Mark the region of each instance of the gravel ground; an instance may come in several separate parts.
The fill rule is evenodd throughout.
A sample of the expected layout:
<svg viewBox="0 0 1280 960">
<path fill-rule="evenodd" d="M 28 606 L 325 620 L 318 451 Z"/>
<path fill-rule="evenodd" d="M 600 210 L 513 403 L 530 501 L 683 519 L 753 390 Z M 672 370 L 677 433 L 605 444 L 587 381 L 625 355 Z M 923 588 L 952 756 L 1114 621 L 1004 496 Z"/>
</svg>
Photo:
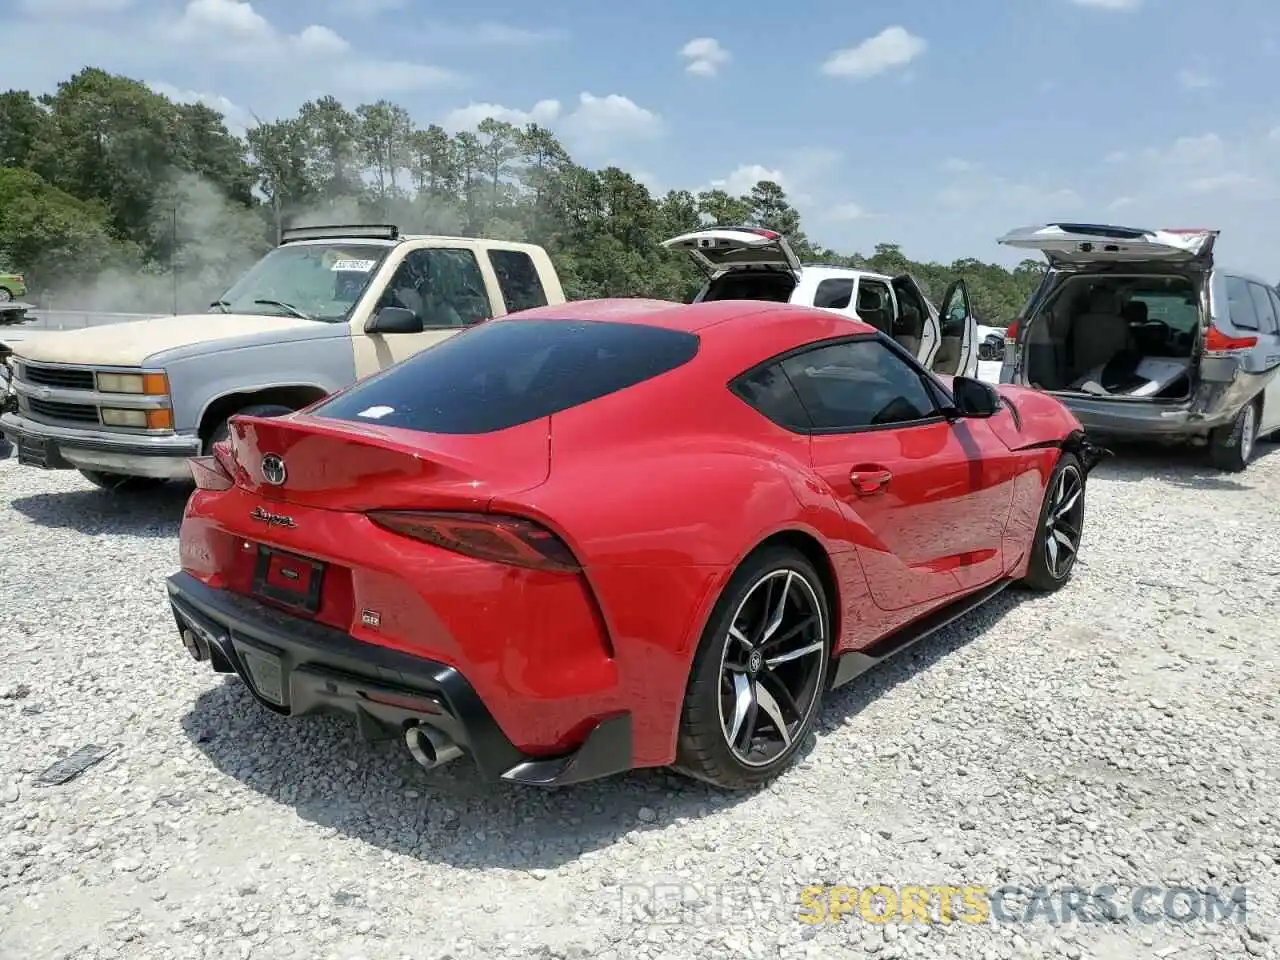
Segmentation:
<svg viewBox="0 0 1280 960">
<path fill-rule="evenodd" d="M 1245 476 L 1219 476 L 1186 456 L 1129 453 L 1093 476 L 1084 557 L 1071 587 L 1049 598 L 1007 594 L 901 660 L 842 689 L 827 706 L 819 735 L 800 766 L 761 794 L 725 797 L 657 772 L 552 793 L 480 784 L 467 761 L 422 773 L 397 743 L 367 747 L 342 720 L 283 721 L 259 709 L 241 687 L 190 661 L 177 639 L 160 582 L 174 567 L 183 489 L 134 503 L 112 499 L 70 473 L 47 474 L 0 463 L 0 957 L 418 958 L 525 957 L 637 958 L 802 957 L 1090 958 L 1276 957 L 1280 844 L 1276 602 L 1280 601 L 1280 451 L 1268 446 Z M 1050 923 L 1041 912 L 1029 922 L 873 924 L 854 911 L 839 924 L 796 922 L 804 885 L 1005 885 L 1120 889 L 1158 885 L 1247 890 L 1248 920 Z M 48 764 L 87 742 L 121 745 L 113 756 L 62 787 L 32 783 Z M 672 884 L 664 901 L 639 884 Z"/>
</svg>

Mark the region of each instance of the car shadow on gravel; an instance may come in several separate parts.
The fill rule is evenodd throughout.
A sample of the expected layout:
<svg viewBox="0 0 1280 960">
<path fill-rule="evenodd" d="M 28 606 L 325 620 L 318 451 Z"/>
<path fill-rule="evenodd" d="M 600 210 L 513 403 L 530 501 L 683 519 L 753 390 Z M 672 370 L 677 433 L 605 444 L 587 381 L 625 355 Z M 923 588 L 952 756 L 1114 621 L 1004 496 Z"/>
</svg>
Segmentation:
<svg viewBox="0 0 1280 960">
<path fill-rule="evenodd" d="M 1140 482 L 1156 479 L 1185 489 L 1239 491 L 1252 489 L 1240 474 L 1231 474 L 1211 466 L 1204 448 L 1170 447 L 1154 444 L 1113 442 L 1105 444 L 1115 454 L 1097 467 L 1094 476 L 1124 482 Z M 1280 461 L 1280 445 L 1258 442 L 1249 469 L 1264 461 Z"/>
<path fill-rule="evenodd" d="M 856 678 L 828 696 L 818 727 L 821 734 L 833 732 L 882 697 L 962 649 L 994 626 L 1006 615 L 1022 603 L 1041 595 L 1010 587 L 936 633 L 921 640 L 911 647 Z M 872 743 L 871 750 L 882 744 Z"/>
<path fill-rule="evenodd" d="M 354 722 L 345 716 L 280 717 L 262 708 L 238 679 L 230 678 L 201 695 L 181 723 L 187 736 L 218 770 L 265 798 L 292 809 L 302 820 L 393 853 L 461 868 L 553 869 L 615 844 L 641 840 L 640 834 L 715 814 L 751 800 L 755 793 L 722 793 L 700 783 L 660 770 L 643 770 L 556 790 L 484 781 L 467 756 L 428 772 L 415 764 L 401 740 L 366 742 L 357 735 Z M 808 738 L 800 757 L 813 749 L 815 737 Z"/>
<path fill-rule="evenodd" d="M 354 721 L 338 715 L 284 719 L 262 708 L 238 679 L 229 678 L 201 695 L 181 723 L 187 736 L 218 770 L 258 794 L 291 809 L 303 820 L 397 854 L 467 868 L 551 869 L 616 844 L 642 840 L 641 834 L 709 816 L 752 801 L 758 794 L 723 792 L 666 771 L 644 770 L 558 790 L 485 782 L 467 757 L 428 772 L 415 765 L 400 740 L 369 743 L 357 736 Z M 950 626 L 829 695 L 817 728 L 819 738 L 848 722 L 870 704 L 982 634 L 1028 595 L 1008 590 Z M 810 736 L 796 758 L 801 764 L 818 745 L 818 737 Z"/>
<path fill-rule="evenodd" d="M 176 536 L 180 527 L 184 506 L 193 488 L 179 483 L 171 483 L 145 493 L 122 495 L 96 488 L 58 493 L 45 493 L 16 498 L 10 502 L 14 510 L 35 524 L 48 528 L 70 530 L 89 535 L 118 534 L 143 537 L 164 538 Z"/>
</svg>

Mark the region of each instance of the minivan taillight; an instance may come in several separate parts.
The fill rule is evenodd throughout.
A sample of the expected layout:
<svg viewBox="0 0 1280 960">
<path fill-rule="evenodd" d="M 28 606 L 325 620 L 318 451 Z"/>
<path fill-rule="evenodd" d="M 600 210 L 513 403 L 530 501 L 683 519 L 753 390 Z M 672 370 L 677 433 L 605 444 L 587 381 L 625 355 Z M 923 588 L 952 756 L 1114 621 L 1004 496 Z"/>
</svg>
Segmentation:
<svg viewBox="0 0 1280 960">
<path fill-rule="evenodd" d="M 1204 342 L 1204 352 L 1209 355 L 1245 351 L 1253 348 L 1258 342 L 1258 336 L 1247 336 L 1235 337 L 1227 335 L 1216 327 L 1210 326 L 1206 332 Z"/>
<path fill-rule="evenodd" d="M 389 531 L 475 558 L 535 569 L 562 572 L 579 572 L 582 568 L 568 546 L 550 530 L 528 519 L 501 515 L 443 512 L 395 511 L 372 511 L 366 515 L 375 524 Z"/>
<path fill-rule="evenodd" d="M 1021 318 L 1014 318 L 1007 327 L 1005 333 L 1005 340 L 1006 344 L 1012 344 L 1016 343 Z"/>
</svg>

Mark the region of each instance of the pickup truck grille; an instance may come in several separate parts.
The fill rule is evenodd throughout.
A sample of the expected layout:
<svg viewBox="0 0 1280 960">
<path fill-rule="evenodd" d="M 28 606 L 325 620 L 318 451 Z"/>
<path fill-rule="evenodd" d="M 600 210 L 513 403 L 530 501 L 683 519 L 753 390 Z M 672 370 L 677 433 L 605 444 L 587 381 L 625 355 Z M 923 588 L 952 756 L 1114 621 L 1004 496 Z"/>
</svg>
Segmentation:
<svg viewBox="0 0 1280 960">
<path fill-rule="evenodd" d="M 95 390 L 95 381 L 94 372 L 87 370 L 34 366 L 23 364 L 22 379 L 30 383 L 64 389 L 73 389 L 91 391 Z"/>
<path fill-rule="evenodd" d="M 30 397 L 27 402 L 32 413 L 49 418 L 95 424 L 99 423 L 99 414 L 96 406 L 35 399 Z"/>
</svg>

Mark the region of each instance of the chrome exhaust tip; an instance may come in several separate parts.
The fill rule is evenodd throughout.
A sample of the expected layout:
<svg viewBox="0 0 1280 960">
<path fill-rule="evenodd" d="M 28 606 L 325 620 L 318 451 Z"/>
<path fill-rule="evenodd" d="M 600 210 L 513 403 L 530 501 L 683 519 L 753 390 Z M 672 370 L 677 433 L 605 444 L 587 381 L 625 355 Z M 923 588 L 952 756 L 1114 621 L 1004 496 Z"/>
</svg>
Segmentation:
<svg viewBox="0 0 1280 960">
<path fill-rule="evenodd" d="M 428 726 L 416 725 L 408 728 L 405 733 L 405 740 L 409 751 L 417 763 L 425 769 L 432 769 L 455 759 L 463 754 L 461 748 L 444 734 Z"/>
<path fill-rule="evenodd" d="M 209 659 L 209 650 L 203 639 L 189 629 L 184 629 L 182 633 L 182 640 L 185 648 L 195 661 L 202 662 Z"/>
</svg>

